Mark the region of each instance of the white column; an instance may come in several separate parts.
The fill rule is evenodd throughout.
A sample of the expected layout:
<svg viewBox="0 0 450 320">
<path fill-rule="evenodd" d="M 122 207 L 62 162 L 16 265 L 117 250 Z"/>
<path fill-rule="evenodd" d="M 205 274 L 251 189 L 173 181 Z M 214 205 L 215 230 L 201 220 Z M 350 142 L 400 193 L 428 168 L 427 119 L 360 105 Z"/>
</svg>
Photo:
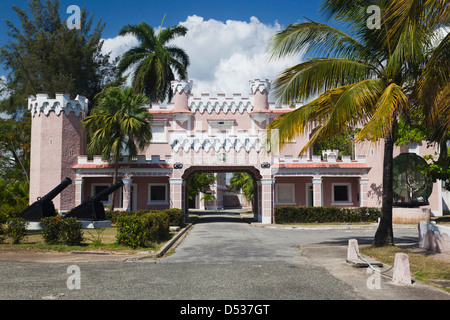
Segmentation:
<svg viewBox="0 0 450 320">
<path fill-rule="evenodd" d="M 315 177 L 312 179 L 313 189 L 313 206 L 319 207 L 317 206 L 323 206 L 322 195 L 322 178 L 320 177 Z"/>
<path fill-rule="evenodd" d="M 360 178 L 360 207 L 364 207 L 367 206 L 367 186 L 369 182 L 369 179 L 365 178 Z"/>
<path fill-rule="evenodd" d="M 122 180 L 124 184 L 123 189 L 123 200 L 122 198 L 123 205 L 123 209 L 126 209 L 126 211 L 130 211 L 131 209 L 131 203 L 132 199 L 130 198 L 131 192 L 131 178 L 125 178 Z"/>
<path fill-rule="evenodd" d="M 75 181 L 75 207 L 79 206 L 82 203 L 83 199 L 82 195 L 83 191 L 83 178 L 77 178 Z"/>
<path fill-rule="evenodd" d="M 262 221 L 260 222 L 269 224 L 273 222 L 273 207 L 274 203 L 273 199 L 274 195 L 274 178 L 262 178 L 261 181 L 261 203 Z"/>
<path fill-rule="evenodd" d="M 183 208 L 182 203 L 183 205 L 182 193 L 183 183 L 183 179 L 179 178 L 171 178 L 170 180 L 169 178 L 170 186 L 170 200 L 171 208 L 178 208 L 182 209 Z"/>
</svg>

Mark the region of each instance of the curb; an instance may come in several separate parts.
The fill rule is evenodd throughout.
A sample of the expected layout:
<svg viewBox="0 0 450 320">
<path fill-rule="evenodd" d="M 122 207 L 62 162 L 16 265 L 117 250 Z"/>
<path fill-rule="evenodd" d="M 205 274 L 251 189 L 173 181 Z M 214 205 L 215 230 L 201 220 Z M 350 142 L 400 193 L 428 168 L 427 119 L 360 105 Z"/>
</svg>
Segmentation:
<svg viewBox="0 0 450 320">
<path fill-rule="evenodd" d="M 195 221 L 192 223 L 188 224 L 173 238 L 169 241 L 157 252 L 153 254 L 149 255 L 145 255 L 138 257 L 134 257 L 125 259 L 124 261 L 127 262 L 132 262 L 145 260 L 159 258 L 163 256 L 166 252 L 172 248 L 175 248 L 184 238 L 187 232 L 187 231 L 191 229 L 195 222 Z"/>
<path fill-rule="evenodd" d="M 378 228 L 378 223 L 369 224 L 365 225 L 350 225 L 352 224 L 344 225 L 310 225 L 311 226 L 303 225 L 290 225 L 268 224 L 263 224 L 259 222 L 250 222 L 250 226 L 261 228 L 278 229 L 313 230 L 339 230 L 362 229 L 374 229 Z M 393 226 L 394 229 L 417 229 L 417 225 L 407 224 L 398 224 Z"/>
</svg>

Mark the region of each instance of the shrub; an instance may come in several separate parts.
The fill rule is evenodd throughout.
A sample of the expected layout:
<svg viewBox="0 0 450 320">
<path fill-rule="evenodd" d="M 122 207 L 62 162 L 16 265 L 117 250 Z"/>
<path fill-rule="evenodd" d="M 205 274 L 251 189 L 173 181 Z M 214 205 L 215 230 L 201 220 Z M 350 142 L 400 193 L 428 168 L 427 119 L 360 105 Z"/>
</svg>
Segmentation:
<svg viewBox="0 0 450 320">
<path fill-rule="evenodd" d="M 183 227 L 184 225 L 184 214 L 182 209 L 172 208 L 173 209 L 168 209 L 164 210 L 164 214 L 165 213 L 168 215 L 169 219 L 169 225 L 172 226 L 178 226 Z"/>
<path fill-rule="evenodd" d="M 169 216 L 164 212 L 153 212 L 143 215 L 144 220 L 145 240 L 151 242 L 158 242 L 166 240 L 169 238 L 170 231 L 169 230 Z"/>
<path fill-rule="evenodd" d="M 117 233 L 116 237 L 119 244 L 121 244 L 135 248 L 139 247 L 144 246 L 144 236 L 142 218 L 137 215 L 120 215 L 117 219 L 116 223 L 117 225 Z"/>
<path fill-rule="evenodd" d="M 341 223 L 348 222 L 374 222 L 380 217 L 381 213 L 380 208 L 369 208 L 365 207 L 357 208 L 323 207 L 302 207 L 286 206 L 284 207 L 279 207 L 275 208 L 275 222 L 280 224 L 297 223 L 318 223 L 341 222 Z"/>
<path fill-rule="evenodd" d="M 63 230 L 63 220 L 60 216 L 57 216 L 53 217 L 46 217 L 41 219 L 41 225 L 42 229 L 41 231 L 43 240 L 47 243 L 50 244 L 59 244 L 61 241 Z"/>
<path fill-rule="evenodd" d="M 169 216 L 163 212 L 142 211 L 135 214 L 126 214 L 120 215 L 117 219 L 117 233 L 116 238 L 119 244 L 127 245 L 133 248 L 149 246 L 152 242 L 159 242 L 168 239 L 170 233 L 169 230 Z"/>
<path fill-rule="evenodd" d="M 118 216 L 128 213 L 124 211 L 113 210 L 115 211 L 109 210 L 105 210 L 105 212 L 106 220 L 110 220 L 112 223 L 116 224 L 117 220 L 117 217 L 120 217 Z"/>
<path fill-rule="evenodd" d="M 64 244 L 69 246 L 80 245 L 83 240 L 83 236 L 82 227 L 81 223 L 74 217 L 64 218 L 64 219 L 59 216 L 54 217 L 47 217 L 42 219 L 42 236 L 44 241 L 49 244 Z"/>
<path fill-rule="evenodd" d="M 5 239 L 7 235 L 6 226 L 4 224 L 0 223 L 0 243 L 4 242 Z"/>
<path fill-rule="evenodd" d="M 63 225 L 61 237 L 62 243 L 69 246 L 74 246 L 79 245 L 83 242 L 83 238 L 82 225 L 75 217 L 68 217 L 63 220 Z"/>
<path fill-rule="evenodd" d="M 12 243 L 14 244 L 18 244 L 24 238 L 26 234 L 26 230 L 28 223 L 29 222 L 22 218 L 9 218 L 7 222 L 7 235 L 12 239 Z"/>
</svg>

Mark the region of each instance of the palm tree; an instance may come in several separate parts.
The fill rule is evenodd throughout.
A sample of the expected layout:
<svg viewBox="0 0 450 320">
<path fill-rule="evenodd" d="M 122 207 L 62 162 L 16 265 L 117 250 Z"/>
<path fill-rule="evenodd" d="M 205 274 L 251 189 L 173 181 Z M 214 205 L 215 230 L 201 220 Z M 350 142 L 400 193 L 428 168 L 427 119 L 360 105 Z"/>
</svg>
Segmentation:
<svg viewBox="0 0 450 320">
<path fill-rule="evenodd" d="M 272 58 L 278 58 L 297 53 L 301 50 L 314 57 L 283 71 L 274 82 L 275 95 L 281 103 L 290 103 L 306 100 L 312 100 L 296 110 L 278 117 L 268 127 L 269 136 L 272 129 L 279 129 L 279 147 L 299 134 L 303 134 L 314 125 L 317 129 L 299 154 L 303 154 L 316 140 L 326 138 L 347 130 L 362 127 L 354 142 L 384 140 L 383 179 L 383 195 L 381 220 L 374 238 L 374 245 L 380 246 L 393 244 L 392 214 L 393 199 L 392 186 L 393 152 L 394 144 L 397 138 L 397 122 L 408 118 L 412 108 L 416 107 L 412 93 L 422 71 L 426 53 L 432 51 L 433 27 L 426 19 L 423 13 L 408 20 L 412 27 L 404 29 L 397 23 L 398 19 L 389 19 L 395 14 L 401 14 L 400 10 L 392 8 L 396 1 L 388 0 L 376 2 L 383 12 L 381 29 L 370 30 L 367 25 L 367 8 L 374 2 L 365 0 L 323 0 L 321 10 L 326 16 L 350 27 L 348 33 L 324 24 L 312 21 L 292 24 L 274 36 L 270 46 Z"/>
<path fill-rule="evenodd" d="M 243 172 L 234 172 L 231 179 L 230 178 L 230 183 L 229 188 L 233 190 L 240 191 L 242 188 L 242 193 L 243 193 L 247 201 L 252 202 L 254 197 L 254 183 L 253 179 L 250 174 Z"/>
<path fill-rule="evenodd" d="M 90 115 L 83 120 L 83 124 L 86 129 L 90 139 L 87 146 L 88 154 L 101 154 L 102 158 L 113 163 L 114 167 L 113 184 L 117 182 L 119 162 L 126 151 L 130 157 L 136 157 L 139 150 L 143 150 L 150 142 L 152 138 L 152 133 L 150 127 L 151 115 L 144 105 L 150 102 L 148 98 L 141 94 L 137 94 L 130 88 L 110 87 L 99 93 L 96 97 L 95 105 Z M 114 210 L 115 200 L 115 191 L 111 198 L 111 209 Z"/>
<path fill-rule="evenodd" d="M 173 94 L 170 86 L 172 80 L 176 80 L 174 72 L 182 79 L 187 79 L 187 69 L 189 65 L 189 58 L 185 51 L 174 45 L 167 44 L 178 36 L 185 36 L 188 29 L 181 25 L 164 28 L 161 27 L 157 35 L 153 28 L 144 22 L 137 25 L 126 25 L 120 30 L 119 35 L 124 35 L 131 34 L 137 37 L 141 44 L 131 49 L 124 54 L 119 63 L 118 68 L 118 72 L 123 75 L 129 68 L 134 67 L 135 68 L 132 80 L 133 87 L 137 93 L 142 93 L 150 97 L 152 102 L 163 102 L 167 97 L 170 102 Z"/>
</svg>

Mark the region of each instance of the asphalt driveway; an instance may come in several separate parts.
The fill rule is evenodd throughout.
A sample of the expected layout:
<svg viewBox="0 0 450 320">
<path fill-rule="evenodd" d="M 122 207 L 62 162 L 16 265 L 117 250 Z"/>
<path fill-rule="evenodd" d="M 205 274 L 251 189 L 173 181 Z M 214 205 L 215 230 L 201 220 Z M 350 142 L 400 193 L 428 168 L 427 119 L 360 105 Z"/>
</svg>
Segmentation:
<svg viewBox="0 0 450 320">
<path fill-rule="evenodd" d="M 376 230 L 374 226 L 355 229 L 348 228 L 288 229 L 249 224 L 235 212 L 208 212 L 192 227 L 172 255 L 158 259 L 147 259 L 131 262 L 81 258 L 74 260 L 46 262 L 34 262 L 0 261 L 0 299 L 39 300 L 158 300 L 174 301 L 250 300 L 263 302 L 269 300 L 397 300 L 449 300 L 450 295 L 418 281 L 408 286 L 393 285 L 388 273 L 380 277 L 379 287 L 373 288 L 368 281 L 374 275 L 365 269 L 354 268 L 345 262 L 348 240 L 355 238 L 361 243 L 370 243 Z M 417 229 L 404 227 L 393 230 L 397 242 L 417 242 Z M 73 275 L 69 271 L 69 267 L 78 267 L 78 288 L 70 288 Z"/>
</svg>

